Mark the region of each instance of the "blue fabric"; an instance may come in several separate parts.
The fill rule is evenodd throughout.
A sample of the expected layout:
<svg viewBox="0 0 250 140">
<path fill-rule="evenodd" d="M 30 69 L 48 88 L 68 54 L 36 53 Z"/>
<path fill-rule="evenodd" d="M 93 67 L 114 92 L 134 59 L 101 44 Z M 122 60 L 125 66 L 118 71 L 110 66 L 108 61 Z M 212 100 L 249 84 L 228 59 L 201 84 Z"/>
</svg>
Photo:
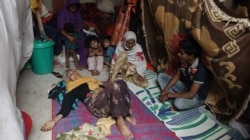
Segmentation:
<svg viewBox="0 0 250 140">
<path fill-rule="evenodd" d="M 60 81 L 49 91 L 49 95 L 48 98 L 56 100 L 58 103 L 58 104 L 62 105 L 62 101 L 63 101 L 65 95 L 67 94 L 66 89 L 66 83 L 63 79 L 62 81 Z M 76 108 L 78 107 L 77 102 L 80 100 L 76 99 L 72 106 L 72 110 L 78 109 Z"/>
<path fill-rule="evenodd" d="M 111 64 L 111 59 L 115 52 L 115 48 L 113 46 L 110 46 L 106 49 L 104 49 L 104 62 L 106 62 L 110 64 Z"/>
</svg>

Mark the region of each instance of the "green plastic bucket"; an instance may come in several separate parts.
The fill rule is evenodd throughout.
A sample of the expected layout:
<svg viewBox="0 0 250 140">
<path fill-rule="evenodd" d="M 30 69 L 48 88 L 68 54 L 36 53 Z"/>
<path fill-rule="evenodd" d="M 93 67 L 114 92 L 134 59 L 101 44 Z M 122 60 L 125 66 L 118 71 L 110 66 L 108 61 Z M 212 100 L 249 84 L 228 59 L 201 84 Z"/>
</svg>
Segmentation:
<svg viewBox="0 0 250 140">
<path fill-rule="evenodd" d="M 31 70 L 32 68 L 30 60 L 28 60 L 25 65 L 24 64 L 23 70 Z"/>
<path fill-rule="evenodd" d="M 55 44 L 53 40 L 52 39 L 44 38 L 36 38 L 34 42 L 34 46 L 32 55 L 31 59 L 32 69 L 34 73 L 42 75 L 45 74 L 51 73 L 53 70 L 54 66 L 53 62 L 54 56 L 54 44 Z"/>
</svg>

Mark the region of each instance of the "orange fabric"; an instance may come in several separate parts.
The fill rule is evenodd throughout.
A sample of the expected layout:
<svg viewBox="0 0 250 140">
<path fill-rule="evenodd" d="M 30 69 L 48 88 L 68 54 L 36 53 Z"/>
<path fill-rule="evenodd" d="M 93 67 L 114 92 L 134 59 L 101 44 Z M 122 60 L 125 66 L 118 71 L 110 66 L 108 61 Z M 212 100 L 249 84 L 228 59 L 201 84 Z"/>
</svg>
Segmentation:
<svg viewBox="0 0 250 140">
<path fill-rule="evenodd" d="M 147 69 L 149 69 L 153 71 L 155 71 L 155 69 L 153 65 L 148 61 L 147 62 Z"/>
</svg>

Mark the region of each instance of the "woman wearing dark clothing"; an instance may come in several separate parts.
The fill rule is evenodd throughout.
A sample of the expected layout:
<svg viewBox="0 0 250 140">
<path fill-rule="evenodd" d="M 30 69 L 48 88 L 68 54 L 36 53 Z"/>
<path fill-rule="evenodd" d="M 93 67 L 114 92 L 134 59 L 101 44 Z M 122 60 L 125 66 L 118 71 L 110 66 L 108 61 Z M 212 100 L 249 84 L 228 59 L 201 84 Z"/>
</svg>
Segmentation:
<svg viewBox="0 0 250 140">
<path fill-rule="evenodd" d="M 62 36 L 63 36 L 69 40 L 73 43 L 78 43 L 79 49 L 77 53 L 80 55 L 79 64 L 82 68 L 87 68 L 87 61 L 88 53 L 88 49 L 85 45 L 86 34 L 83 31 L 83 21 L 81 17 L 80 8 L 80 4 L 79 0 L 67 0 L 64 6 L 61 11 L 59 11 L 57 18 L 57 27 Z M 67 23 L 72 23 L 79 32 L 82 32 L 83 36 L 78 40 L 74 37 L 69 34 L 64 30 L 64 25 Z"/>
<path fill-rule="evenodd" d="M 69 80 L 66 84 L 66 90 L 67 92 L 62 102 L 62 106 L 60 110 L 55 118 L 47 122 L 42 126 L 41 131 L 48 131 L 52 129 L 58 121 L 65 117 L 71 112 L 72 106 L 76 99 L 77 99 L 85 104 L 90 112 L 97 117 L 102 118 L 111 116 L 116 120 L 116 124 L 122 135 L 127 139 L 133 138 L 133 135 L 125 123 L 125 120 L 129 122 L 134 125 L 136 124 L 136 119 L 132 116 L 132 112 L 130 104 L 130 97 L 128 87 L 126 83 L 121 79 L 117 79 L 112 82 L 110 81 L 102 85 L 100 81 L 97 80 L 92 77 L 82 77 L 78 72 L 71 69 L 66 70 L 66 75 Z M 90 96 L 86 97 L 89 92 Z"/>
</svg>

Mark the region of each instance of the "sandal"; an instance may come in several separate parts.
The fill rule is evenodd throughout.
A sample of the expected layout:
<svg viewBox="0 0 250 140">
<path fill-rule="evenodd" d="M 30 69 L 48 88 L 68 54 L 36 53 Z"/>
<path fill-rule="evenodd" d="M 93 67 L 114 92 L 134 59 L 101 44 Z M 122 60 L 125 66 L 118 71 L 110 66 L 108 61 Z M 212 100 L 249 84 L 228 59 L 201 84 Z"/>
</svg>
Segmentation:
<svg viewBox="0 0 250 140">
<path fill-rule="evenodd" d="M 63 76 L 58 72 L 51 72 L 52 74 L 58 78 L 62 78 Z"/>
</svg>

